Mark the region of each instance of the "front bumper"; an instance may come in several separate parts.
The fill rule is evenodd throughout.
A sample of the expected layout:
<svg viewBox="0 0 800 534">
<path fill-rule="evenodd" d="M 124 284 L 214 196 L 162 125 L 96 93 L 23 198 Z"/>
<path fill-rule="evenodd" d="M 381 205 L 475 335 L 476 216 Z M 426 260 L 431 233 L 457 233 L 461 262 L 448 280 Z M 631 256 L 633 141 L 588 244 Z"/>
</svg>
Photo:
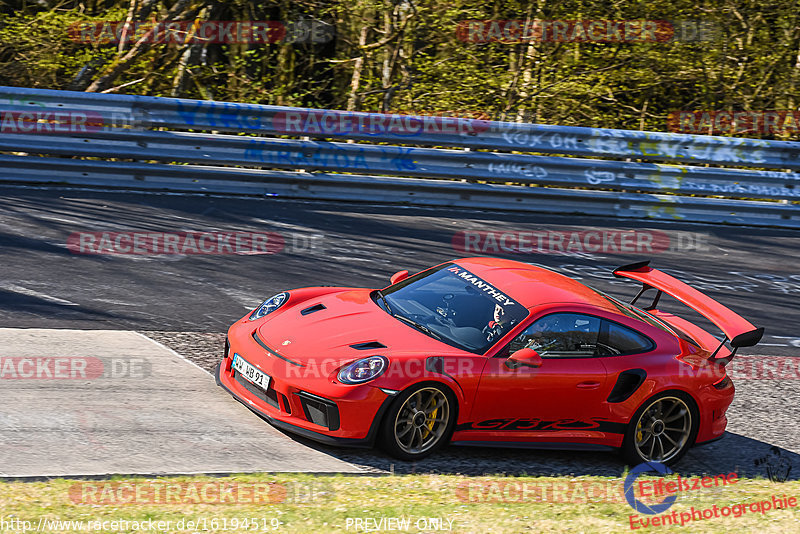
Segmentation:
<svg viewBox="0 0 800 534">
<path fill-rule="evenodd" d="M 319 372 L 310 377 L 303 377 L 301 371 L 287 363 L 276 358 L 255 342 L 250 333 L 242 335 L 240 327 L 238 336 L 231 336 L 230 343 L 226 340 L 226 349 L 223 359 L 215 370 L 216 383 L 252 411 L 273 425 L 283 430 L 323 443 L 340 446 L 368 448 L 374 445 L 382 418 L 393 398 L 377 388 L 368 385 L 348 386 L 333 383 Z M 231 358 L 235 352 L 272 377 L 267 394 L 242 378 L 237 378 L 231 366 Z"/>
</svg>

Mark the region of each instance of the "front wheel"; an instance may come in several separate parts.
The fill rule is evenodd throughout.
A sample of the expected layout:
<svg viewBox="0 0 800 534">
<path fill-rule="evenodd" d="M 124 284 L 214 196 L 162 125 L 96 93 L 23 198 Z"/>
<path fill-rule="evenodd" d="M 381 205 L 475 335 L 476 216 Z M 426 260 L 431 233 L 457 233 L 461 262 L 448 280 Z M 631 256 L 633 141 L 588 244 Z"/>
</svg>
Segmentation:
<svg viewBox="0 0 800 534">
<path fill-rule="evenodd" d="M 436 384 L 421 384 L 402 392 L 393 402 L 382 423 L 380 441 L 385 451 L 396 458 L 404 460 L 416 460 L 424 458 L 439 448 L 448 441 L 454 427 L 456 415 L 456 401 L 451 391 L 444 386 Z"/>
<path fill-rule="evenodd" d="M 698 411 L 692 398 L 683 392 L 675 391 L 659 394 L 649 399 L 636 411 L 629 424 L 624 438 L 622 451 L 625 458 L 632 466 L 645 462 L 658 462 L 668 465 L 678 462 L 693 444 L 696 438 L 699 425 Z"/>
</svg>

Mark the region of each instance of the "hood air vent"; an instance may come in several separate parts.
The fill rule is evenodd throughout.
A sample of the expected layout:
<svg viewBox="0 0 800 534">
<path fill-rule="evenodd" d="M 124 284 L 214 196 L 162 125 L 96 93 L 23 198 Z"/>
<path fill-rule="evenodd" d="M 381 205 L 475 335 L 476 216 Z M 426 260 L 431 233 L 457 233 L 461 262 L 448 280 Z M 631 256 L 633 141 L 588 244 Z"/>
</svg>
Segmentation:
<svg viewBox="0 0 800 534">
<path fill-rule="evenodd" d="M 366 342 L 350 345 L 353 348 L 357 350 L 375 350 L 387 348 L 385 345 L 377 341 L 372 341 L 370 342 Z"/>
<path fill-rule="evenodd" d="M 320 303 L 301 310 L 301 315 L 305 316 L 306 315 L 319 311 L 326 309 L 325 305 Z"/>
</svg>

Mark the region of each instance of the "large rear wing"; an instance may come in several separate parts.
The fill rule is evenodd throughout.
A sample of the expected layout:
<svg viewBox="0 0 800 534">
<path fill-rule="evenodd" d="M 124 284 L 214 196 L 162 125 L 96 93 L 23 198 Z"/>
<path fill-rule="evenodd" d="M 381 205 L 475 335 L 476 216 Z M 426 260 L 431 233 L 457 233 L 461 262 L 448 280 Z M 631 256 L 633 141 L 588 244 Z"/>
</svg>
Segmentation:
<svg viewBox="0 0 800 534">
<path fill-rule="evenodd" d="M 638 281 L 643 284 L 642 288 L 630 304 L 634 304 L 646 291 L 653 289 L 658 290 L 651 305 L 646 309 L 650 310 L 655 309 L 662 294 L 666 293 L 698 312 L 722 330 L 726 337 L 717 349 L 711 356 L 713 358 L 726 342 L 730 343 L 734 353 L 740 347 L 747 347 L 756 345 L 763 336 L 764 328 L 757 328 L 748 321 L 731 310 L 690 286 L 663 272 L 649 267 L 649 261 L 643 261 L 619 267 L 613 271 L 614 276 Z"/>
</svg>

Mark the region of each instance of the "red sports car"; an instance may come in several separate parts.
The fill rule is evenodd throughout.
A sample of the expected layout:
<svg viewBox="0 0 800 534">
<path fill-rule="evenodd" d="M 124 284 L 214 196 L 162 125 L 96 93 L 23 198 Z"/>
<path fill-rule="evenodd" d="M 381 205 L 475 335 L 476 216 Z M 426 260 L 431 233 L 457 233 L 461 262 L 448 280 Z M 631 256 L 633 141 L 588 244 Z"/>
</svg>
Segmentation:
<svg viewBox="0 0 800 534">
<path fill-rule="evenodd" d="M 377 443 L 396 458 L 411 460 L 422 458 L 448 442 L 455 444 L 570 449 L 621 449 L 628 462 L 658 461 L 669 464 L 678 461 L 691 445 L 721 438 L 727 424 L 726 412 L 735 390 L 724 369 L 739 347 L 756 345 L 764 331 L 695 289 L 643 262 L 617 268 L 614 275 L 642 282 L 642 290 L 629 304 L 555 272 L 521 262 L 489 258 L 467 258 L 444 263 L 411 276 L 405 270 L 395 274 L 385 289 L 318 287 L 297 289 L 277 294 L 230 327 L 223 360 L 217 368 L 217 382 L 246 406 L 277 427 L 328 444 L 369 447 Z M 721 340 L 686 320 L 656 309 L 662 293 L 671 295 L 709 319 L 725 334 Z M 634 305 L 647 290 L 656 291 L 652 303 L 641 308 Z"/>
</svg>

